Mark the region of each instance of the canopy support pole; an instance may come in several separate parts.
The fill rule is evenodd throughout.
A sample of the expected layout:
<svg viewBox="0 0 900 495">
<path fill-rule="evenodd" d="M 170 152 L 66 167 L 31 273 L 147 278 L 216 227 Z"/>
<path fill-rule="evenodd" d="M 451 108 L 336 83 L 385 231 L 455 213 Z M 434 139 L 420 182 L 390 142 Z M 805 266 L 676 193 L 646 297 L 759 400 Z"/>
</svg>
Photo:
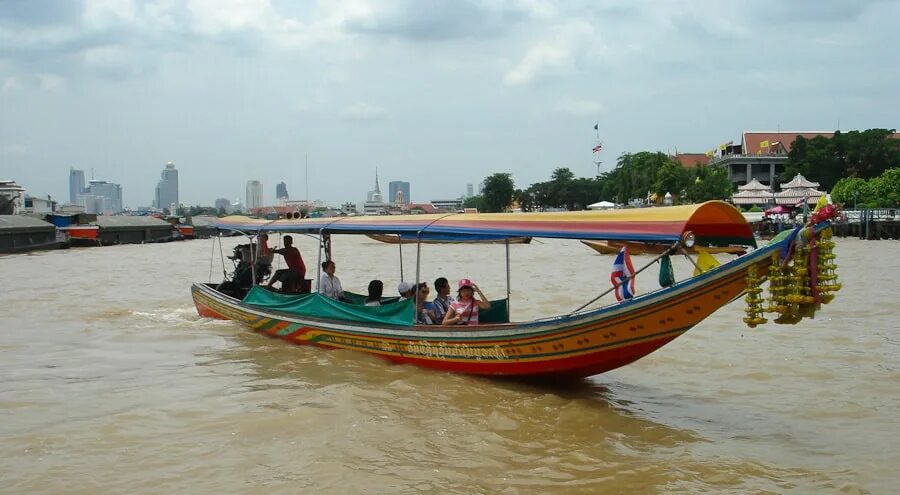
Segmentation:
<svg viewBox="0 0 900 495">
<path fill-rule="evenodd" d="M 631 276 L 625 278 L 622 283 L 627 283 L 637 275 L 662 258 L 662 257 L 670 254 L 680 247 L 680 241 L 672 245 L 661 254 L 639 269 Z M 590 305 L 616 289 L 615 285 L 570 313 L 576 313 Z"/>
<path fill-rule="evenodd" d="M 403 244 L 401 235 L 397 233 L 399 251 L 400 273 L 400 282 L 404 281 L 403 259 L 402 246 Z"/>
<path fill-rule="evenodd" d="M 250 262 L 251 266 L 251 287 L 256 287 L 256 264 L 258 252 L 258 246 L 254 249 L 253 241 L 252 237 L 248 236 L 249 244 L 250 242 L 251 258 Z M 257 231 L 257 240 L 259 235 Z"/>
<path fill-rule="evenodd" d="M 316 284 L 316 292 L 319 292 L 320 288 L 319 286 L 320 280 L 320 275 L 322 258 L 323 244 L 323 236 L 324 228 L 319 230 L 318 247 L 318 255 L 316 269 L 317 267 Z M 302 283 L 305 287 L 305 281 L 301 281 L 301 285 Z"/>
<path fill-rule="evenodd" d="M 222 264 L 223 276 L 223 282 L 227 277 L 227 273 L 226 266 L 224 260 L 224 256 L 221 238 L 221 232 L 218 232 L 217 239 L 218 237 L 218 242 L 220 253 L 220 259 Z"/>
<path fill-rule="evenodd" d="M 421 252 L 421 236 L 420 238 L 421 231 L 417 235 L 416 267 L 415 292 L 415 296 L 416 312 L 414 312 L 414 317 L 413 322 L 414 326 L 418 320 L 418 316 L 419 298 L 421 297 L 419 287 L 420 280 Z"/>
<path fill-rule="evenodd" d="M 505 240 L 505 247 L 506 269 L 506 295 L 507 315 L 511 317 L 511 309 L 510 296 L 511 292 L 510 273 L 510 248 L 509 239 L 508 236 Z"/>
</svg>

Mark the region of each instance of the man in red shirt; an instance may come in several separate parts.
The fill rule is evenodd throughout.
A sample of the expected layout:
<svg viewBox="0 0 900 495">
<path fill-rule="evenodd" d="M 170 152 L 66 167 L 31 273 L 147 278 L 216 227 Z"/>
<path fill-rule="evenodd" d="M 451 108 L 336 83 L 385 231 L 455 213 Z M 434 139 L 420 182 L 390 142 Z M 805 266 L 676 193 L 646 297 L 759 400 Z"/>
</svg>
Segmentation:
<svg viewBox="0 0 900 495">
<path fill-rule="evenodd" d="M 277 270 L 273 275 L 268 283 L 267 288 L 271 289 L 273 285 L 276 281 L 281 281 L 282 292 L 297 292 L 301 283 L 305 278 L 306 268 L 299 250 L 292 246 L 293 241 L 292 236 L 288 235 L 284 237 L 284 248 L 271 250 L 274 253 L 281 254 L 284 258 L 288 268 Z"/>
</svg>

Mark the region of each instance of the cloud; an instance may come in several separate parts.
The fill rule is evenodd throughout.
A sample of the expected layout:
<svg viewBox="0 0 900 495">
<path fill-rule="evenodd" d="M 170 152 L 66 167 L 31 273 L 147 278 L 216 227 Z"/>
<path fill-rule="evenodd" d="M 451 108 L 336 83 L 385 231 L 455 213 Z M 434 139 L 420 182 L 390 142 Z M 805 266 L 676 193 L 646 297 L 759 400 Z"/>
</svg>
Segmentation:
<svg viewBox="0 0 900 495">
<path fill-rule="evenodd" d="M 521 5 L 503 2 L 483 2 L 468 0 L 457 1 L 433 0 L 388 0 L 379 2 L 354 1 L 348 2 L 335 2 L 337 5 L 331 16 L 337 26 L 351 33 L 394 37 L 417 41 L 451 40 L 462 38 L 475 38 L 499 36 L 530 16 L 539 15 L 548 9 L 526 2 Z"/>
<path fill-rule="evenodd" d="M 603 104 L 599 102 L 590 100 L 576 99 L 566 98 L 559 102 L 556 107 L 559 112 L 575 117 L 597 116 L 605 113 L 605 108 Z"/>
<path fill-rule="evenodd" d="M 20 144 L 14 144 L 10 145 L 7 145 L 0 147 L 0 156 L 13 157 L 23 157 L 31 155 L 31 150 L 27 146 Z"/>
<path fill-rule="evenodd" d="M 343 109 L 339 114 L 341 118 L 351 121 L 368 121 L 381 120 L 387 118 L 387 111 L 380 107 L 362 102 L 358 102 Z"/>
<path fill-rule="evenodd" d="M 574 73 L 577 68 L 578 53 L 591 43 L 591 38 L 594 31 L 589 23 L 581 21 L 575 21 L 552 29 L 542 39 L 531 45 L 519 63 L 504 75 L 504 83 L 512 86 L 529 84 L 541 78 Z"/>
</svg>

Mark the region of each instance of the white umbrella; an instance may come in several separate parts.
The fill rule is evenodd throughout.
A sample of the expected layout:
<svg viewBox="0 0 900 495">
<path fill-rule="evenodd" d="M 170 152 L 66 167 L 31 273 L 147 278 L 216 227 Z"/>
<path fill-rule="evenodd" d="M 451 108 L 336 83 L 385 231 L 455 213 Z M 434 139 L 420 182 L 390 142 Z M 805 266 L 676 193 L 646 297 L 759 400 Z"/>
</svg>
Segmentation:
<svg viewBox="0 0 900 495">
<path fill-rule="evenodd" d="M 588 209 L 595 210 L 599 210 L 606 209 L 615 208 L 616 204 L 608 201 L 602 201 L 588 205 Z"/>
</svg>

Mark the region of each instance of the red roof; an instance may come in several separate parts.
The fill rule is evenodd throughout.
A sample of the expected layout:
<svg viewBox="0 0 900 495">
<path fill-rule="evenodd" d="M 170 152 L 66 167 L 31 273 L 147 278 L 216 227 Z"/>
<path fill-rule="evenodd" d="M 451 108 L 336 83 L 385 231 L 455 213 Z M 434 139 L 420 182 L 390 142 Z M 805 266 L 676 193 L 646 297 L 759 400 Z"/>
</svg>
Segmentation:
<svg viewBox="0 0 900 495">
<path fill-rule="evenodd" d="M 680 154 L 676 154 L 673 158 L 685 167 L 695 167 L 699 165 L 708 165 L 711 158 L 704 153 L 682 153 Z"/>
<path fill-rule="evenodd" d="M 782 131 L 780 132 L 743 132 L 743 154 L 776 154 L 779 147 L 783 148 L 785 153 L 789 153 L 793 143 L 798 135 L 810 140 L 818 136 L 829 138 L 833 137 L 834 133 L 830 132 L 807 131 L 795 132 Z M 769 143 L 768 147 L 760 145 L 766 141 Z"/>
</svg>

